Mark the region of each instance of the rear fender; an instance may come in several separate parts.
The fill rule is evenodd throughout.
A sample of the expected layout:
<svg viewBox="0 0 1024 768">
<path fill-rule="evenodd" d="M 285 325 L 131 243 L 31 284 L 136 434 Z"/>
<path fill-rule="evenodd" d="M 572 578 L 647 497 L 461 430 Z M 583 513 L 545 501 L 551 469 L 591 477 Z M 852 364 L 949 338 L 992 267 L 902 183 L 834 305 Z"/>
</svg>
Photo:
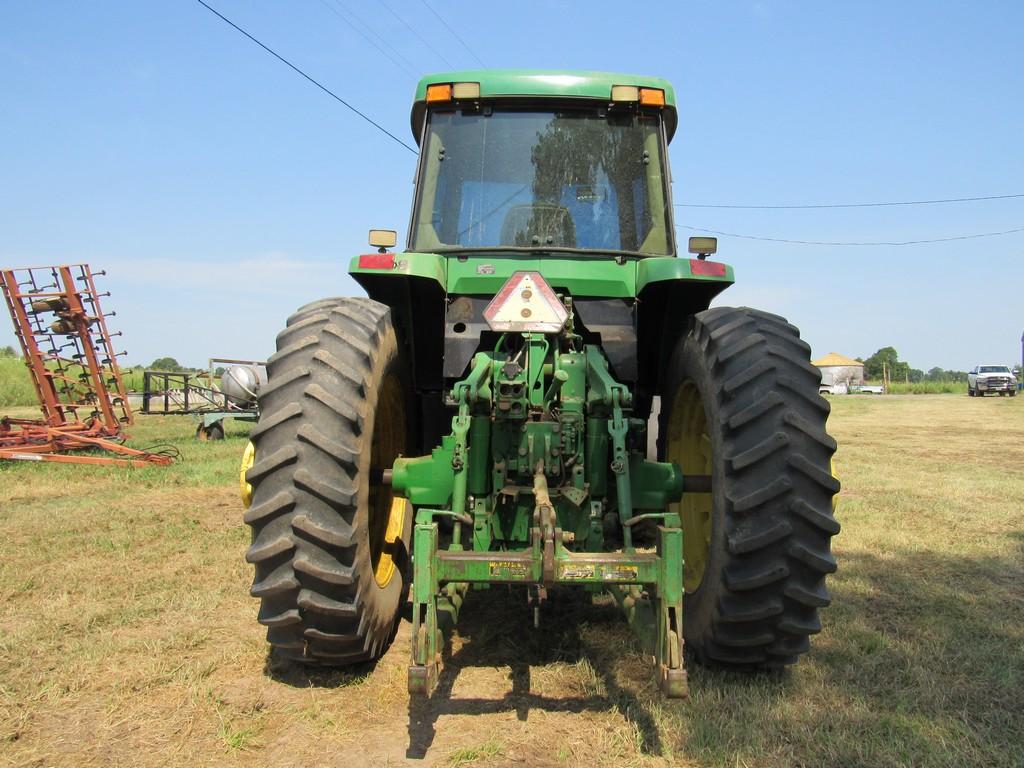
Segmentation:
<svg viewBox="0 0 1024 768">
<path fill-rule="evenodd" d="M 645 258 L 637 263 L 637 277 L 638 391 L 641 402 L 662 393 L 661 375 L 674 347 L 686 330 L 689 317 L 708 308 L 714 298 L 735 282 L 733 268 L 725 263 L 685 258 Z"/>
<path fill-rule="evenodd" d="M 445 259 L 433 254 L 394 254 L 393 266 L 380 268 L 360 267 L 358 257 L 352 258 L 349 272 L 364 289 L 369 297 L 390 307 L 395 328 L 412 376 L 412 383 L 420 412 L 416 420 L 420 452 L 427 452 L 439 442 L 439 435 L 446 431 L 445 416 L 441 403 L 443 385 L 442 364 L 444 353 L 442 330 L 445 322 Z"/>
</svg>

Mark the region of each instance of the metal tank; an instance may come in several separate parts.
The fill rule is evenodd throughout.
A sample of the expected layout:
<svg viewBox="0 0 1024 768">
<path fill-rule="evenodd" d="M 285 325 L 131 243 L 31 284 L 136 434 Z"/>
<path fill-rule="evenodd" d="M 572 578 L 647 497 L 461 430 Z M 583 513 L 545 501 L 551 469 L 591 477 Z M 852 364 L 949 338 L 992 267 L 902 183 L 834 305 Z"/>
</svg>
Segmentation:
<svg viewBox="0 0 1024 768">
<path fill-rule="evenodd" d="M 232 365 L 225 370 L 221 377 L 221 390 L 227 397 L 231 404 L 241 407 L 249 407 L 254 405 L 260 388 L 267 383 L 267 375 L 265 367 L 253 365 Z"/>
</svg>

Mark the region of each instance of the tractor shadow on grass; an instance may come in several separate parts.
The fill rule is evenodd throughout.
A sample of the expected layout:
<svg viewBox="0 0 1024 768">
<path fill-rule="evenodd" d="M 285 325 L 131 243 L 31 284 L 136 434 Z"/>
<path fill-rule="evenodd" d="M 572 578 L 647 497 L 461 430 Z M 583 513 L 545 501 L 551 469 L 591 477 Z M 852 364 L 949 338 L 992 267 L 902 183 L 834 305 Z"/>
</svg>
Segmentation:
<svg viewBox="0 0 1024 768">
<path fill-rule="evenodd" d="M 621 655 L 636 656 L 637 650 L 620 610 L 613 602 L 592 603 L 590 594 L 577 590 L 552 590 L 548 601 L 541 609 L 540 628 L 534 629 L 532 609 L 526 605 L 526 591 L 495 587 L 485 592 L 470 592 L 462 608 L 458 624 L 444 651 L 444 662 L 435 691 L 429 698 L 411 697 L 409 707 L 407 758 L 424 758 L 435 738 L 437 721 L 441 716 L 489 714 L 514 711 L 519 721 L 528 721 L 532 709 L 552 713 L 606 712 L 613 708 L 639 729 L 643 753 L 660 754 L 662 745 L 656 722 L 642 700 L 616 682 L 615 663 Z M 588 663 L 595 677 L 579 691 L 561 696 L 532 692 L 531 670 L 549 665 L 573 665 Z M 508 666 L 511 689 L 501 698 L 452 696 L 460 672 L 475 667 L 495 668 Z M 613 648 L 599 648 L 587 641 L 587 628 L 613 626 L 624 640 Z M 566 676 L 577 680 L 574 687 L 579 689 L 579 671 L 569 670 Z M 644 671 L 653 679 L 653 668 L 644 665 Z"/>
<path fill-rule="evenodd" d="M 335 667 L 318 667 L 305 664 L 281 656 L 271 648 L 267 653 L 263 669 L 264 675 L 275 681 L 292 687 L 301 689 L 316 688 L 336 689 L 362 683 L 371 675 L 379 663 L 380 659 L 341 668 Z"/>
</svg>

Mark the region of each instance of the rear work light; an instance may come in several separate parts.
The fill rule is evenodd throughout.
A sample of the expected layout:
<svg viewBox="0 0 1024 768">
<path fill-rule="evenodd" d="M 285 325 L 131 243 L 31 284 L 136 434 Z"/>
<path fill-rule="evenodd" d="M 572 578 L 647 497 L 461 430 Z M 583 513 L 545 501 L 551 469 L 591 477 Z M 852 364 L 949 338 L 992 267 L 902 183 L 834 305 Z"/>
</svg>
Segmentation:
<svg viewBox="0 0 1024 768">
<path fill-rule="evenodd" d="M 564 329 L 569 312 L 539 272 L 519 271 L 510 277 L 484 311 L 484 317 L 491 329 L 500 332 L 525 332 L 556 333 Z"/>
<path fill-rule="evenodd" d="M 477 82 L 459 82 L 453 84 L 453 97 L 456 100 L 471 99 L 480 99 L 480 84 Z"/>
<path fill-rule="evenodd" d="M 635 102 L 639 100 L 639 90 L 637 86 L 621 85 L 613 85 L 611 91 L 611 101 L 616 102 Z"/>
</svg>

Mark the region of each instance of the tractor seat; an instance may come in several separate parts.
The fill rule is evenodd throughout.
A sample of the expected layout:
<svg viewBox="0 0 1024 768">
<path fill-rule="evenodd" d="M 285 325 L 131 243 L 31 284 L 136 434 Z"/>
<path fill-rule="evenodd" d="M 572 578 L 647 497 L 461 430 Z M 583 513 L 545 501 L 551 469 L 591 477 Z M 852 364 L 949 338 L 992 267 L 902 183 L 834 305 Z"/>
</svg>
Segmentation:
<svg viewBox="0 0 1024 768">
<path fill-rule="evenodd" d="M 576 247 L 576 233 L 574 223 L 568 208 L 559 204 L 541 202 L 514 206 L 510 208 L 505 217 L 502 227 L 500 245 L 518 247 L 541 246 Z"/>
</svg>

